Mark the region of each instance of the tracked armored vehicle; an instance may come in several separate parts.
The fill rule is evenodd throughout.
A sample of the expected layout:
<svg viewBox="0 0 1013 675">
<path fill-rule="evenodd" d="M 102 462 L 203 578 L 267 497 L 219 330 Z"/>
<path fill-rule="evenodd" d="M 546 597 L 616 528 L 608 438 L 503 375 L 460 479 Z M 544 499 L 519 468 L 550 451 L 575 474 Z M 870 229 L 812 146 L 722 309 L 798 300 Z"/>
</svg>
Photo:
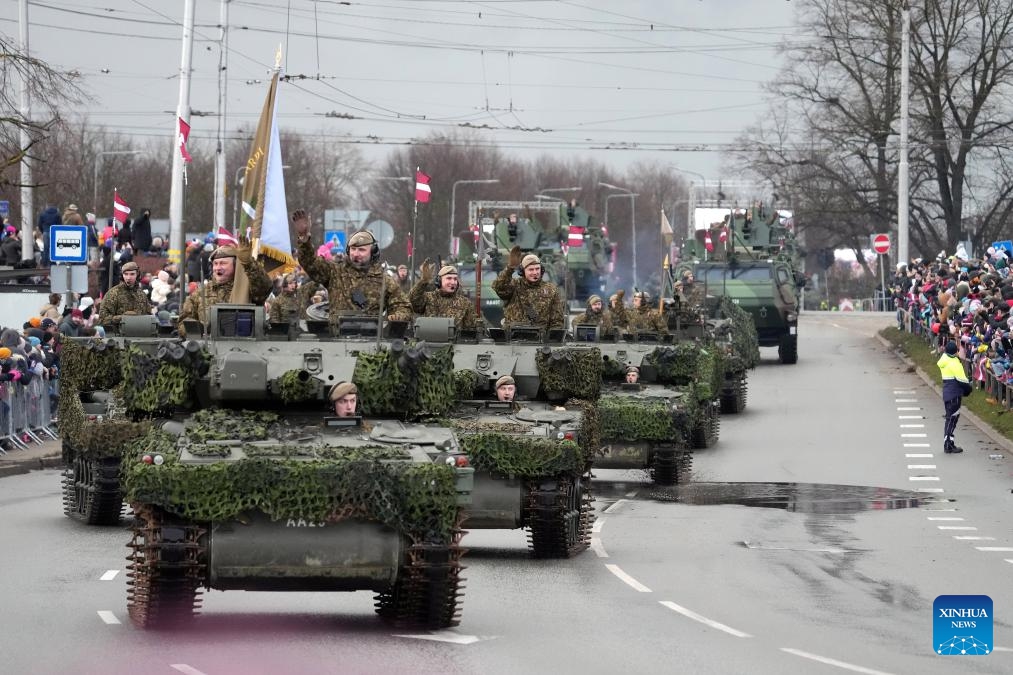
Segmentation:
<svg viewBox="0 0 1013 675">
<path fill-rule="evenodd" d="M 760 359 L 759 344 L 753 319 L 749 314 L 725 295 L 708 303 L 709 315 L 708 324 L 718 345 L 726 349 L 723 360 L 724 368 L 724 376 L 720 396 L 721 413 L 726 414 L 739 414 L 745 409 L 747 402 L 747 383 L 748 371 L 755 368 Z"/>
<path fill-rule="evenodd" d="M 136 516 L 130 545 L 129 615 L 136 626 L 153 629 L 187 622 L 200 609 L 202 589 L 269 591 L 373 591 L 378 614 L 400 625 L 441 629 L 460 622 L 462 510 L 470 500 L 472 473 L 454 432 L 442 424 L 416 422 L 417 417 L 445 415 L 456 400 L 450 347 L 432 348 L 377 336 L 377 319 L 353 316 L 338 322 L 336 337 L 326 330 L 294 336 L 292 330 L 265 335 L 262 307 L 219 305 L 211 308 L 209 334 L 203 344 L 211 366 L 193 387 L 200 412 L 151 420 L 152 431 L 131 443 L 124 469 L 124 492 Z M 362 416 L 336 418 L 326 405 L 327 391 L 341 380 L 357 384 Z"/>
</svg>

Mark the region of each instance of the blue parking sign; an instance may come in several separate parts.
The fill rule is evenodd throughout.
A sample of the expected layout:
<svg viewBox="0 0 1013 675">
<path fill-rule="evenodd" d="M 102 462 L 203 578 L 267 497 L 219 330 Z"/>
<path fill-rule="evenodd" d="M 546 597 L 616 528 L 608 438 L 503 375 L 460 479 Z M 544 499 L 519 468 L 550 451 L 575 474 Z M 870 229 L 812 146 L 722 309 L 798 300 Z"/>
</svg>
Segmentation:
<svg viewBox="0 0 1013 675">
<path fill-rule="evenodd" d="M 50 227 L 49 248 L 49 259 L 55 263 L 85 263 L 87 259 L 87 227 L 83 225 L 54 225 Z"/>
</svg>

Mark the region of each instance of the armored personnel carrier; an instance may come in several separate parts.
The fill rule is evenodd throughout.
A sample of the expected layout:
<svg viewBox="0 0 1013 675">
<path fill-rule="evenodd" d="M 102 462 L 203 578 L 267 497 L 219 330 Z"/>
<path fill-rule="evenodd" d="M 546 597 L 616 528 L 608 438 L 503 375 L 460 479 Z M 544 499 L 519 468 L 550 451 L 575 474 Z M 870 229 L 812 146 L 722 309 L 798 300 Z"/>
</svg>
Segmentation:
<svg viewBox="0 0 1013 675">
<path fill-rule="evenodd" d="M 530 551 L 535 558 L 568 558 L 588 548 L 593 517 L 591 506 L 590 465 L 599 444 L 597 414 L 594 402 L 600 392 L 602 360 L 598 349 L 586 346 L 569 347 L 562 344 L 562 333 L 549 337 L 534 329 L 515 327 L 509 334 L 493 329 L 494 340 L 455 344 L 454 362 L 460 387 L 460 401 L 448 418 L 457 431 L 464 451 L 476 473 L 471 505 L 466 508 L 467 529 L 528 529 Z M 507 374 L 514 379 L 517 399 L 510 401 L 497 401 L 495 382 Z"/>
<path fill-rule="evenodd" d="M 180 414 L 178 407 L 151 423 L 151 431 L 130 443 L 123 469 L 123 491 L 136 516 L 131 540 L 128 609 L 132 621 L 141 628 L 159 628 L 189 621 L 200 606 L 202 589 L 268 591 L 373 591 L 379 615 L 406 626 L 441 628 L 458 624 L 461 598 L 462 510 L 470 500 L 472 473 L 455 434 L 443 424 L 415 422 L 416 418 L 445 416 L 456 399 L 450 347 L 432 349 L 382 336 L 376 317 L 349 317 L 338 322 L 336 337 L 329 330 L 295 336 L 291 330 L 265 334 L 262 307 L 218 305 L 210 310 L 208 334 L 202 344 L 210 365 L 193 386 L 198 412 Z M 332 385 L 344 381 L 356 383 L 361 416 L 333 417 L 325 403 Z"/>
</svg>

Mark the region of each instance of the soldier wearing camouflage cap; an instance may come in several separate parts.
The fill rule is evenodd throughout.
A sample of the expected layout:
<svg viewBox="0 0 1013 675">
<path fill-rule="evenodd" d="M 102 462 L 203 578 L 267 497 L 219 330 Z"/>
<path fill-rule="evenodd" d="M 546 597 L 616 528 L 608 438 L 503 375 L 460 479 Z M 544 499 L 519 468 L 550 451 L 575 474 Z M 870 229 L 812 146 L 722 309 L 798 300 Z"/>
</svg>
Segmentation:
<svg viewBox="0 0 1013 675">
<path fill-rule="evenodd" d="M 603 337 L 611 335 L 614 329 L 612 314 L 609 310 L 604 308 L 604 304 L 602 298 L 597 295 L 593 295 L 588 298 L 585 312 L 572 321 L 572 325 L 594 325 L 599 326 L 599 335 Z"/>
<path fill-rule="evenodd" d="M 436 275 L 439 286 L 437 290 L 432 290 L 433 278 L 436 265 L 427 259 L 422 266 L 420 279 L 410 291 L 408 298 L 416 315 L 428 317 L 453 317 L 457 331 L 467 330 L 471 331 L 476 329 L 476 314 L 473 302 L 461 291 L 458 270 L 454 265 L 443 265 Z"/>
<path fill-rule="evenodd" d="M 530 325 L 545 329 L 564 328 L 564 309 L 562 296 L 556 284 L 541 279 L 542 269 L 540 259 L 534 254 L 523 255 L 519 245 L 511 250 L 508 266 L 501 271 L 491 287 L 503 301 L 504 308 L 503 327 L 508 328 L 521 325 Z M 515 269 L 521 274 L 521 278 L 512 278 Z"/>
<path fill-rule="evenodd" d="M 696 308 L 703 305 L 705 297 L 704 290 L 701 285 L 696 282 L 692 270 L 686 269 L 681 272 L 680 279 L 675 285 L 675 289 L 678 291 L 682 305 L 688 309 L 692 308 Z"/>
<path fill-rule="evenodd" d="M 652 332 L 667 336 L 667 322 L 661 312 L 651 308 L 651 295 L 645 291 L 639 291 L 634 294 L 633 309 L 629 316 L 629 323 L 627 330 L 632 333 L 639 332 Z"/>
<path fill-rule="evenodd" d="M 275 295 L 270 307 L 269 318 L 270 323 L 298 323 L 300 307 L 297 292 L 298 284 L 294 274 L 290 273 L 282 278 L 280 290 Z"/>
<path fill-rule="evenodd" d="M 138 283 L 139 268 L 136 262 L 130 261 L 122 265 L 121 272 L 122 281 L 109 290 L 104 297 L 101 304 L 102 323 L 106 325 L 118 325 L 123 315 L 143 315 L 151 313 L 151 304 L 147 295 L 139 288 Z"/>
<path fill-rule="evenodd" d="M 412 316 L 411 306 L 396 280 L 385 273 L 378 261 L 379 247 L 374 236 L 365 230 L 354 233 L 348 240 L 345 259 L 339 262 L 326 260 L 316 255 L 316 250 L 310 241 L 310 218 L 305 210 L 295 210 L 291 216 L 298 243 L 298 261 L 308 276 L 325 287 L 328 292 L 329 314 L 331 324 L 335 327 L 341 313 L 354 312 L 373 315 L 378 314 L 382 303 L 387 319 L 410 322 Z"/>
<path fill-rule="evenodd" d="M 207 325 L 209 307 L 222 303 L 263 305 L 272 290 L 272 282 L 259 261 L 253 259 L 251 243 L 246 238 L 239 240 L 237 245 L 219 246 L 210 256 L 212 267 L 212 278 L 195 293 L 188 296 L 179 314 L 177 327 L 181 335 L 185 335 L 184 320 L 196 320 Z"/>
<path fill-rule="evenodd" d="M 626 330 L 629 324 L 629 314 L 624 302 L 625 293 L 625 289 L 620 289 L 610 297 L 609 302 L 610 305 L 609 310 L 611 315 L 613 326 L 617 329 Z"/>
</svg>

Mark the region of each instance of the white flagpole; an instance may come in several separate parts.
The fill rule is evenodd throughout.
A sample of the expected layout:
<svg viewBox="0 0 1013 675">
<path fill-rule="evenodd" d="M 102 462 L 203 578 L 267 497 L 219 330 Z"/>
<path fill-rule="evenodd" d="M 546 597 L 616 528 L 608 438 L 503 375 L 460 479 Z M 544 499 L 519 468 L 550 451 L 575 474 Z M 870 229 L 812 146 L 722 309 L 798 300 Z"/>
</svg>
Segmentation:
<svg viewBox="0 0 1013 675">
<path fill-rule="evenodd" d="M 176 118 L 174 122 L 172 179 L 170 197 L 169 259 L 173 262 L 182 263 L 181 253 L 183 249 L 184 234 L 183 229 L 183 204 L 184 190 L 183 186 L 184 164 L 179 147 L 179 119 L 190 119 L 190 106 L 189 102 L 194 22 L 195 0 L 186 0 L 184 10 L 182 55 L 181 59 L 179 99 Z"/>
</svg>

